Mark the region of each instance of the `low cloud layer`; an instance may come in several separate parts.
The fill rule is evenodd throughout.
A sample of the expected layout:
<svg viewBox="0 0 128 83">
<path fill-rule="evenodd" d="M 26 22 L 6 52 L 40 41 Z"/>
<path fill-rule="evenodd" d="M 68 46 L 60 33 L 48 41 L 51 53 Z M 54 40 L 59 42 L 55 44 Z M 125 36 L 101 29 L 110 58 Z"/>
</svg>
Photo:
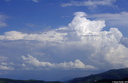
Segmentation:
<svg viewBox="0 0 128 83">
<path fill-rule="evenodd" d="M 58 63 L 42 62 L 30 55 L 27 56 L 29 57 L 22 56 L 22 59 L 26 62 L 22 64 L 24 67 L 28 66 L 27 69 L 28 67 L 31 71 L 31 69 L 36 69 L 38 67 L 38 69 L 42 69 L 47 68 L 45 69 L 54 68 L 68 69 L 94 69 L 96 68 L 90 65 L 86 65 L 78 59 L 73 62 L 72 61 L 68 62 Z M 31 68 L 30 66 L 31 64 Z M 34 68 L 35 66 L 36 68 Z"/>
<path fill-rule="evenodd" d="M 6 32 L 2 35 L 0 35 L 0 57 L 3 61 L 0 62 L 3 63 L 7 63 L 5 64 L 0 64 L 0 70 L 5 70 L 3 69 L 10 70 L 29 70 L 29 71 L 33 70 L 37 70 L 37 69 L 41 71 L 50 70 L 45 72 L 50 72 L 48 71 L 58 70 L 62 70 L 66 71 L 75 70 L 74 75 L 72 76 L 76 76 L 78 75 L 75 71 L 79 71 L 82 70 L 83 72 L 96 71 L 100 71 L 107 70 L 113 68 L 117 68 L 128 67 L 128 55 L 128 47 L 128 43 L 126 43 L 127 38 L 124 38 L 121 32 L 116 28 L 112 28 L 111 27 L 109 31 L 104 31 L 103 29 L 106 25 L 105 26 L 105 21 L 101 20 L 90 20 L 86 18 L 87 14 L 83 12 L 78 12 L 74 13 L 75 17 L 73 18 L 72 22 L 67 25 L 68 26 L 57 28 L 59 29 L 54 29 L 46 32 L 31 34 L 15 31 L 10 31 Z M 57 74 L 54 71 L 53 75 Z"/>
</svg>

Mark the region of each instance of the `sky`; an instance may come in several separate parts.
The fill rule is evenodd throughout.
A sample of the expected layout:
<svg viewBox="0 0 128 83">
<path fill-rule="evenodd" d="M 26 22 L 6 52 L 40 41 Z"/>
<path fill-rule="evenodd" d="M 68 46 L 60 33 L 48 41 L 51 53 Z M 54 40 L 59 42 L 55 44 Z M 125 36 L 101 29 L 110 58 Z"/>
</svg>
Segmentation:
<svg viewBox="0 0 128 83">
<path fill-rule="evenodd" d="M 60 80 L 60 81 L 72 79 L 76 77 L 83 77 L 92 74 L 103 72 L 110 69 L 115 69 L 128 67 L 128 18 L 128 0 L 0 0 L 0 78 L 23 79 L 33 79 L 49 81 Z"/>
</svg>

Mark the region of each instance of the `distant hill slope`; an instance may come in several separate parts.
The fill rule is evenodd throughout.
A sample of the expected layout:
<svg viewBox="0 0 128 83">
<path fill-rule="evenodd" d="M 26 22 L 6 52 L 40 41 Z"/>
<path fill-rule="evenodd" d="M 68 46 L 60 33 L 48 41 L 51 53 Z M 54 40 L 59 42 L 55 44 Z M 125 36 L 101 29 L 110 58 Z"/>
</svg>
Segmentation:
<svg viewBox="0 0 128 83">
<path fill-rule="evenodd" d="M 72 80 L 65 82 L 66 83 L 98 83 L 98 82 L 99 80 L 103 81 L 103 79 L 108 80 L 110 79 L 110 81 L 113 80 L 118 80 L 126 78 L 128 78 L 128 68 L 125 68 L 121 69 L 117 69 L 109 70 L 109 71 L 98 74 L 91 75 L 86 77 L 76 78 Z M 110 83 L 108 82 L 104 82 L 106 81 L 102 82 L 99 82 L 100 83 Z"/>
<path fill-rule="evenodd" d="M 0 78 L 0 83 L 63 83 L 58 81 L 54 81 L 52 82 L 53 81 L 45 82 L 47 81 L 34 80 L 16 80 L 3 78 Z"/>
<path fill-rule="evenodd" d="M 128 78 L 123 78 L 125 79 L 117 79 L 119 80 L 111 79 L 104 79 L 94 82 L 95 83 L 128 83 Z"/>
<path fill-rule="evenodd" d="M 79 78 L 75 78 L 75 79 L 64 82 L 56 81 L 47 81 L 33 80 L 17 80 L 2 78 L 0 78 L 0 83 L 128 83 L 128 68 L 124 68 L 122 69 L 115 69 L 111 70 L 98 74 L 96 74 L 84 77 Z M 117 82 L 119 81 L 124 81 L 122 82 Z M 116 82 L 113 82 L 114 81 Z"/>
</svg>

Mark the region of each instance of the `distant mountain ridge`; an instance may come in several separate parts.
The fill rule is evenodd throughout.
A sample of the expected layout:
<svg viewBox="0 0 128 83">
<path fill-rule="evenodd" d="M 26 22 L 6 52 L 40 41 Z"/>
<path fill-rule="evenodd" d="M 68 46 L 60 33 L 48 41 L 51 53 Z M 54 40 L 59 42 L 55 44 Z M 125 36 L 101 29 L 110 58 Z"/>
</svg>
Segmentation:
<svg viewBox="0 0 128 83">
<path fill-rule="evenodd" d="M 121 82 L 117 82 L 121 80 L 123 81 L 120 83 L 128 83 L 128 68 L 123 68 L 121 69 L 113 69 L 102 73 L 91 75 L 85 77 L 77 78 L 67 81 L 63 82 L 57 81 L 48 81 L 34 80 L 17 80 L 2 78 L 0 78 L 0 83 L 113 83 L 114 80 L 116 82 L 114 83 L 119 83 Z"/>
<path fill-rule="evenodd" d="M 123 78 L 125 79 L 117 79 L 119 80 L 111 79 L 105 79 L 99 80 L 93 83 L 128 83 L 128 78 Z"/>
<path fill-rule="evenodd" d="M 64 83 L 98 83 L 99 80 L 104 80 L 102 79 L 108 80 L 106 79 L 111 80 L 122 80 L 126 78 L 128 78 L 128 68 L 124 68 L 120 69 L 114 69 L 101 73 L 88 76 L 79 78 L 76 78 L 72 80 L 70 80 Z M 107 82 L 103 82 L 101 83 L 105 83 Z M 111 81 L 110 83 L 112 83 Z"/>
<path fill-rule="evenodd" d="M 16 80 L 3 78 L 0 78 L 0 83 L 61 83 L 63 82 L 55 81 L 47 81 L 35 80 Z"/>
</svg>

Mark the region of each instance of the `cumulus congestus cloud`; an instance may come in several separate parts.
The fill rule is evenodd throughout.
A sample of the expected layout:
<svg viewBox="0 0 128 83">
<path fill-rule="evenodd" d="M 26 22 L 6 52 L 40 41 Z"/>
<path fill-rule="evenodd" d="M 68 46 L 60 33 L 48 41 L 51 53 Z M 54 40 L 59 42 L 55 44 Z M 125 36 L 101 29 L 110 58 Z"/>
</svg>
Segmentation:
<svg viewBox="0 0 128 83">
<path fill-rule="evenodd" d="M 122 40 L 123 36 L 121 32 L 116 28 L 112 28 L 111 27 L 109 31 L 104 31 L 103 29 L 106 25 L 105 26 L 105 21 L 101 20 L 90 20 L 86 18 L 87 14 L 83 12 L 78 12 L 74 13 L 75 17 L 73 18 L 72 22 L 67 25 L 69 26 L 62 27 L 45 32 L 39 33 L 30 34 L 16 31 L 10 31 L 6 32 L 2 35 L 0 35 L 0 55 L 1 57 L 6 56 L 3 58 L 8 58 L 9 60 L 6 59 L 2 62 L 6 63 L 6 65 L 0 64 L 0 69 L 4 69 L 17 70 L 15 69 L 22 70 L 35 70 L 39 69 L 42 70 L 46 70 L 48 69 L 52 71 L 52 69 L 63 70 L 74 70 L 72 69 L 79 70 L 84 70 L 88 71 L 93 70 L 100 70 L 114 68 L 128 67 L 128 60 L 127 62 L 128 56 L 128 49 L 126 43 Z"/>
</svg>

